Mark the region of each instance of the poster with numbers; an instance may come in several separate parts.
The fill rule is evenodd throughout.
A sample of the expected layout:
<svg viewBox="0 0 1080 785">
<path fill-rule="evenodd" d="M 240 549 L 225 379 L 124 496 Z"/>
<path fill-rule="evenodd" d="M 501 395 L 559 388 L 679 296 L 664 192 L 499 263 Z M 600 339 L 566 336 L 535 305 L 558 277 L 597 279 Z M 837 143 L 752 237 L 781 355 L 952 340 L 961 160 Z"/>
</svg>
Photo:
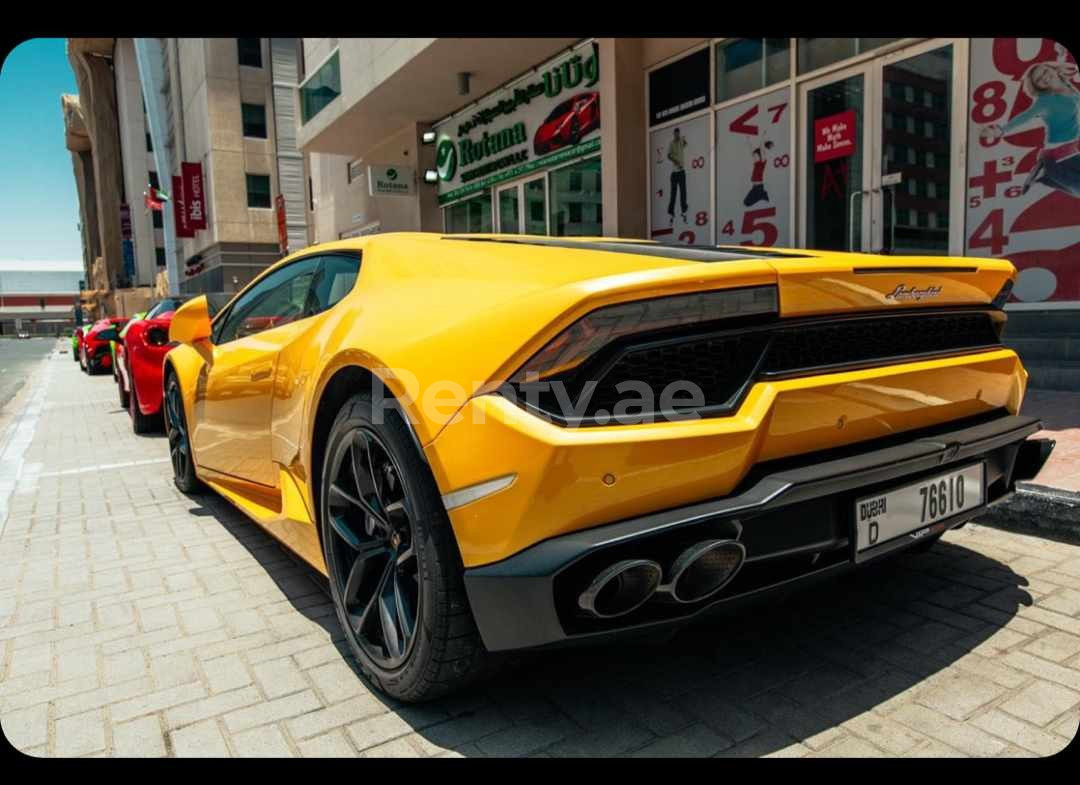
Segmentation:
<svg viewBox="0 0 1080 785">
<path fill-rule="evenodd" d="M 781 90 L 723 108 L 716 113 L 716 209 L 717 243 L 723 245 L 783 246 L 791 244 L 790 198 L 792 157 L 790 147 L 791 109 L 788 89 Z"/>
<path fill-rule="evenodd" d="M 651 197 L 650 202 L 652 239 L 667 243 L 692 244 L 709 244 L 713 242 L 710 209 L 710 132 L 708 115 L 704 115 L 650 132 Z"/>
<path fill-rule="evenodd" d="M 1020 272 L 1010 302 L 1080 302 L 1080 81 L 1075 56 L 1050 38 L 975 38 L 971 44 L 965 247 L 967 255 L 1009 258 Z"/>
</svg>

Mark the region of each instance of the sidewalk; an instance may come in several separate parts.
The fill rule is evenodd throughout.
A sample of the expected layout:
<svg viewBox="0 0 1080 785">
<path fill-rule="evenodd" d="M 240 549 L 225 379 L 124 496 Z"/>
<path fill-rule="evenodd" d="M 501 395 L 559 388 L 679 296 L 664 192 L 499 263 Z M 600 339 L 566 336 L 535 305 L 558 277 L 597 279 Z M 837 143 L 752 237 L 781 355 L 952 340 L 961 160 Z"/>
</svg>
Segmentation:
<svg viewBox="0 0 1080 785">
<path fill-rule="evenodd" d="M 1047 463 L 1033 481 L 1024 485 L 1031 487 L 1049 488 L 1074 495 L 1080 500 L 1080 393 L 1039 390 L 1028 390 L 1021 413 L 1025 415 L 1041 417 L 1045 429 L 1037 434 L 1035 438 L 1053 438 L 1056 442 L 1056 446 Z"/>
<path fill-rule="evenodd" d="M 1033 481 L 1017 483 L 1017 493 L 1006 502 L 994 507 L 980 519 L 986 523 L 1056 535 L 1080 541 L 1080 393 L 1042 390 L 1028 390 L 1020 413 L 1041 418 L 1045 427 L 1032 438 L 1052 438 L 1056 445 L 1048 461 Z"/>
</svg>

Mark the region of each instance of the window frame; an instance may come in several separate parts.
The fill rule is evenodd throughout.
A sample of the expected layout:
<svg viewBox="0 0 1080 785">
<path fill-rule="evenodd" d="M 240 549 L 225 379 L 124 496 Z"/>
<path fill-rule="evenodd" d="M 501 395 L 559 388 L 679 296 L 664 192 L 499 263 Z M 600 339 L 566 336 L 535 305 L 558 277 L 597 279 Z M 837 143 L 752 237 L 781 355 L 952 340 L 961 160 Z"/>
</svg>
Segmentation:
<svg viewBox="0 0 1080 785">
<path fill-rule="evenodd" d="M 245 138 L 268 140 L 268 126 L 266 104 L 245 102 L 241 102 L 241 114 L 242 136 Z M 245 112 L 248 107 L 253 109 L 257 109 L 261 110 L 262 116 L 261 126 L 262 134 L 249 133 L 248 119 L 245 116 Z"/>
<path fill-rule="evenodd" d="M 235 336 L 227 341 L 221 342 L 220 338 L 235 310 L 243 300 L 253 293 L 270 278 L 283 271 L 290 270 L 305 262 L 314 262 L 312 277 L 318 271 L 320 254 L 310 254 L 291 261 L 286 264 L 269 268 L 239 292 L 235 296 L 230 302 L 211 322 L 211 343 L 215 346 L 223 346 L 249 336 Z M 295 280 L 297 276 L 304 273 L 295 273 L 279 281 L 267 291 L 268 293 Z M 293 324 L 308 317 L 303 316 L 287 324 Z M 252 333 L 248 335 L 255 335 L 260 333 Z M 267 329 L 277 329 L 273 327 Z"/>
<path fill-rule="evenodd" d="M 308 293 L 310 294 L 316 278 L 321 271 L 323 257 L 340 256 L 356 257 L 358 265 L 357 278 L 349 294 L 356 290 L 362 265 L 362 251 L 339 250 L 331 252 L 315 252 L 293 259 L 282 265 L 269 268 L 255 278 L 233 296 L 230 300 L 211 320 L 211 342 L 213 346 L 226 345 L 241 338 L 234 338 L 224 343 L 219 342 L 220 334 L 238 303 L 271 275 L 303 262 L 314 260 L 316 265 Z M 292 324 L 330 310 L 349 295 L 345 295 L 341 299 L 322 310 L 307 315 L 287 324 Z"/>
<path fill-rule="evenodd" d="M 254 172 L 245 172 L 246 200 L 248 209 L 273 209 L 273 190 L 271 176 L 268 174 Z M 266 178 L 267 186 L 268 205 L 253 205 L 251 202 L 252 192 L 250 178 L 253 177 Z"/>
<path fill-rule="evenodd" d="M 262 51 L 262 38 L 243 38 L 237 37 L 238 61 L 238 65 L 243 66 L 260 69 L 264 67 Z M 245 40 L 249 41 L 254 40 L 259 44 L 256 48 L 258 63 L 254 64 L 250 62 L 244 62 L 243 57 L 244 49 L 240 42 Z"/>
</svg>

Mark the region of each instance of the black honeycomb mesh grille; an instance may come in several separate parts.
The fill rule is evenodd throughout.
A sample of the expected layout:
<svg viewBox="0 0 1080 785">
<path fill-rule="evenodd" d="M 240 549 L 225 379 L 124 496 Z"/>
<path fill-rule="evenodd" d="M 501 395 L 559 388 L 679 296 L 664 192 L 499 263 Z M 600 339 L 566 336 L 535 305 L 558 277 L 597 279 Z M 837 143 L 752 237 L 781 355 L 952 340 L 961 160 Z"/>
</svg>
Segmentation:
<svg viewBox="0 0 1080 785">
<path fill-rule="evenodd" d="M 705 414 L 720 415 L 731 412 L 755 378 L 774 376 L 796 376 L 836 367 L 887 363 L 913 356 L 929 356 L 1001 345 L 999 333 L 989 312 L 845 318 L 787 324 L 780 322 L 736 332 L 644 341 L 603 352 L 606 358 L 590 360 L 577 371 L 552 381 L 563 382 L 568 398 L 577 408 L 577 413 L 569 417 L 559 398 L 549 390 L 532 399 L 540 411 L 565 424 L 600 425 L 610 422 L 612 414 L 646 414 L 638 404 L 643 394 L 656 405 L 651 413 L 708 410 Z M 665 388 L 677 381 L 689 381 L 698 386 L 704 398 L 700 406 L 677 405 L 667 410 L 661 405 Z M 590 379 L 597 383 L 587 404 L 582 408 L 583 392 Z M 627 381 L 645 384 L 621 390 L 616 388 Z M 528 385 L 519 385 L 520 400 L 530 400 L 524 392 Z M 674 401 L 688 399 L 682 390 Z"/>
<path fill-rule="evenodd" d="M 907 316 L 871 319 L 852 319 L 822 324 L 776 329 L 761 371 L 767 374 L 786 374 L 802 370 L 919 355 L 946 353 L 964 349 L 997 345 L 1000 341 L 989 314 L 985 313 Z"/>
</svg>

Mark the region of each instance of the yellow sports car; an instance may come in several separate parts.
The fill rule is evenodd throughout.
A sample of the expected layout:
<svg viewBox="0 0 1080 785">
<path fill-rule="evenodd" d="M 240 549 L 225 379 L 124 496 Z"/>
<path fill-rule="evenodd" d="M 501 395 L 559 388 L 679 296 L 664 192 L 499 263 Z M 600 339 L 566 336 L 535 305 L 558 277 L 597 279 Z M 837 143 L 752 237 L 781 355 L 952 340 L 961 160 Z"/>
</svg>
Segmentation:
<svg viewBox="0 0 1080 785">
<path fill-rule="evenodd" d="M 739 247 L 682 247 L 617 239 L 401 233 L 310 246 L 268 269 L 210 319 L 205 298 L 194 298 L 175 312 L 163 377 L 169 442 L 176 482 L 186 493 L 208 484 L 327 576 L 341 624 L 363 671 L 384 691 L 407 702 L 431 698 L 472 681 L 504 652 L 669 630 L 775 588 L 838 573 L 900 548 L 924 547 L 1008 494 L 1017 480 L 1034 476 L 1053 444 L 1029 439 L 1040 423 L 1019 413 L 1027 378 L 1018 356 L 1000 342 L 1015 268 L 1003 259 L 904 257 Z"/>
</svg>

